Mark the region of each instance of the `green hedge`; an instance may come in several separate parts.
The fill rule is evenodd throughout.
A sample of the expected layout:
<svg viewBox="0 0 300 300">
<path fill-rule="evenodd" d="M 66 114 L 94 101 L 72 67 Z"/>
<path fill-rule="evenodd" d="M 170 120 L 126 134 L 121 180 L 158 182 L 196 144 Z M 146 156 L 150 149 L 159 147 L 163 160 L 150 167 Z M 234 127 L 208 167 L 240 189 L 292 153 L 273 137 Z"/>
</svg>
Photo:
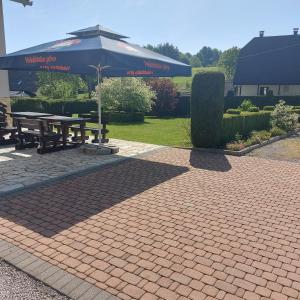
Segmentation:
<svg viewBox="0 0 300 300">
<path fill-rule="evenodd" d="M 199 73 L 194 76 L 192 84 L 191 105 L 191 132 L 192 144 L 196 147 L 204 147 L 209 148 L 219 146 L 221 141 L 221 134 L 224 103 L 224 87 L 225 81 L 224 74 L 220 72 L 202 72 L 204 73 Z"/>
<path fill-rule="evenodd" d="M 226 112 L 227 114 L 240 115 L 242 111 L 239 109 L 228 109 Z"/>
<path fill-rule="evenodd" d="M 94 100 L 72 100 L 74 99 L 66 100 L 50 100 L 35 98 L 16 98 L 12 100 L 12 111 L 28 111 L 49 113 L 62 115 L 61 114 L 87 113 L 93 110 L 97 110 L 97 102 Z"/>
<path fill-rule="evenodd" d="M 113 123 L 144 123 L 144 113 L 140 112 L 110 112 L 108 117 L 110 122 Z"/>
<path fill-rule="evenodd" d="M 106 112 L 102 113 L 102 119 L 106 118 L 109 123 L 144 123 L 144 113 L 140 112 Z M 98 122 L 98 112 L 96 111 L 92 111 L 88 113 L 83 113 L 79 114 L 79 117 L 88 118 L 89 118 L 91 122 Z"/>
<path fill-rule="evenodd" d="M 278 104 L 279 100 L 283 100 L 285 101 L 287 105 L 296 106 L 300 106 L 300 96 L 275 96 L 271 97 L 261 96 L 250 97 L 240 96 L 228 96 L 224 98 L 224 105 L 225 111 L 228 109 L 232 108 L 236 108 L 240 106 L 243 101 L 243 100 L 248 99 L 253 103 L 253 105 L 260 107 L 258 108 L 262 108 L 265 106 L 274 106 Z"/>
<path fill-rule="evenodd" d="M 245 136 L 249 135 L 252 131 L 257 130 L 265 130 L 270 128 L 271 113 L 263 111 L 264 112 L 253 112 L 255 113 L 248 112 L 244 112 L 240 115 L 224 115 L 223 119 L 222 136 L 222 142 L 225 143 L 232 141 L 235 137 L 237 133 L 241 134 L 241 135 Z"/>
</svg>

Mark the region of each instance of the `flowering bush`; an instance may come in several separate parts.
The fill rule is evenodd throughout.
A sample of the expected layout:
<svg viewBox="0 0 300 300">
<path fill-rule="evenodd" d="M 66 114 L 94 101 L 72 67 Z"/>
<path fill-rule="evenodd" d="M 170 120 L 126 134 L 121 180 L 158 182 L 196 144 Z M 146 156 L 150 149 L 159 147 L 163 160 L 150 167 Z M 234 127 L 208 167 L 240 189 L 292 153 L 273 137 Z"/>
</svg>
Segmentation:
<svg viewBox="0 0 300 300">
<path fill-rule="evenodd" d="M 162 78 L 160 79 L 153 79 L 145 80 L 149 87 L 150 86 L 152 90 L 156 92 L 157 97 L 154 104 L 153 109 L 154 114 L 158 116 L 168 115 L 172 113 L 176 107 L 177 102 L 178 104 L 177 92 L 175 84 L 169 79 L 166 79 Z"/>
<path fill-rule="evenodd" d="M 156 97 L 155 93 L 143 80 L 136 78 L 114 78 L 112 79 L 104 79 L 103 83 L 97 87 L 97 92 L 101 92 L 101 98 L 103 102 L 103 106 L 104 110 L 108 111 L 141 112 L 149 112 L 154 102 L 153 102 Z"/>
<path fill-rule="evenodd" d="M 285 131 L 291 131 L 296 129 L 297 127 L 298 119 L 298 115 L 292 111 L 293 107 L 285 105 L 285 101 L 281 100 L 280 100 L 278 104 L 275 106 L 275 110 L 272 112 L 271 117 L 271 121 L 272 127 L 277 127 Z"/>
</svg>

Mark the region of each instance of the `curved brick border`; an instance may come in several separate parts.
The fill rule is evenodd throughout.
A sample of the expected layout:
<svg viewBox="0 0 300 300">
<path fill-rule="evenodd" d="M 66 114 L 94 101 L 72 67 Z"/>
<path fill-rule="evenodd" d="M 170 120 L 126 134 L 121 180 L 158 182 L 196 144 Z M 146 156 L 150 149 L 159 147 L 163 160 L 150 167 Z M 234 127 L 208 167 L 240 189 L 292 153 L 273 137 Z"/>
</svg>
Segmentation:
<svg viewBox="0 0 300 300">
<path fill-rule="evenodd" d="M 76 300 L 118 300 L 119 298 L 112 295 L 81 279 L 59 268 L 48 263 L 26 251 L 6 241 L 0 240 L 0 258 L 24 272 L 70 298 Z"/>
</svg>

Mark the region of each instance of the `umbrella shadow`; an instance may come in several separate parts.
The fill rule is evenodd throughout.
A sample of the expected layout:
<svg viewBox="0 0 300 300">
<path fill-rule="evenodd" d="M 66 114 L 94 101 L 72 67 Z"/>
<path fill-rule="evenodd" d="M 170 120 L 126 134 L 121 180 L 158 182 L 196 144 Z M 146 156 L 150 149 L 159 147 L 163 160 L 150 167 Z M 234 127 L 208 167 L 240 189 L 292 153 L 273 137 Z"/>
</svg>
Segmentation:
<svg viewBox="0 0 300 300">
<path fill-rule="evenodd" d="M 135 158 L 114 165 L 110 165 L 81 176 L 73 176 L 62 181 L 50 184 L 43 185 L 34 189 L 27 189 L 4 198 L 1 202 L 0 217 L 9 220 L 41 235 L 49 238 L 80 223 L 92 217 L 113 207 L 112 217 L 117 218 L 116 210 L 122 212 L 118 205 L 119 204 L 160 184 L 189 171 L 187 167 L 178 166 Z"/>
<path fill-rule="evenodd" d="M 222 154 L 215 154 L 202 152 L 193 149 L 191 152 L 190 157 L 190 163 L 192 167 L 199 169 L 203 169 L 211 171 L 223 172 L 227 172 L 231 170 L 233 168 L 232 167 L 226 156 Z"/>
</svg>

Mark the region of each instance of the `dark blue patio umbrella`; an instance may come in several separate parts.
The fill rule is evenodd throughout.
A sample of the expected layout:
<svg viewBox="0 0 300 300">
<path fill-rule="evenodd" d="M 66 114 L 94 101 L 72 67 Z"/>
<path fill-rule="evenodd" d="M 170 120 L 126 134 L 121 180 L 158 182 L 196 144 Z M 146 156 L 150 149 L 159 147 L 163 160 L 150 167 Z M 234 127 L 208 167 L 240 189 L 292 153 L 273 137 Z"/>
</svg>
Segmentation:
<svg viewBox="0 0 300 300">
<path fill-rule="evenodd" d="M 139 46 L 124 41 L 127 37 L 98 25 L 69 33 L 74 37 L 55 41 L 33 47 L 0 57 L 0 69 L 5 70 L 41 71 L 60 72 L 76 74 L 98 74 L 98 80 L 101 77 L 162 77 L 191 76 L 191 67 L 168 57 L 161 55 Z M 101 125 L 101 102 L 99 99 L 99 121 Z"/>
</svg>

